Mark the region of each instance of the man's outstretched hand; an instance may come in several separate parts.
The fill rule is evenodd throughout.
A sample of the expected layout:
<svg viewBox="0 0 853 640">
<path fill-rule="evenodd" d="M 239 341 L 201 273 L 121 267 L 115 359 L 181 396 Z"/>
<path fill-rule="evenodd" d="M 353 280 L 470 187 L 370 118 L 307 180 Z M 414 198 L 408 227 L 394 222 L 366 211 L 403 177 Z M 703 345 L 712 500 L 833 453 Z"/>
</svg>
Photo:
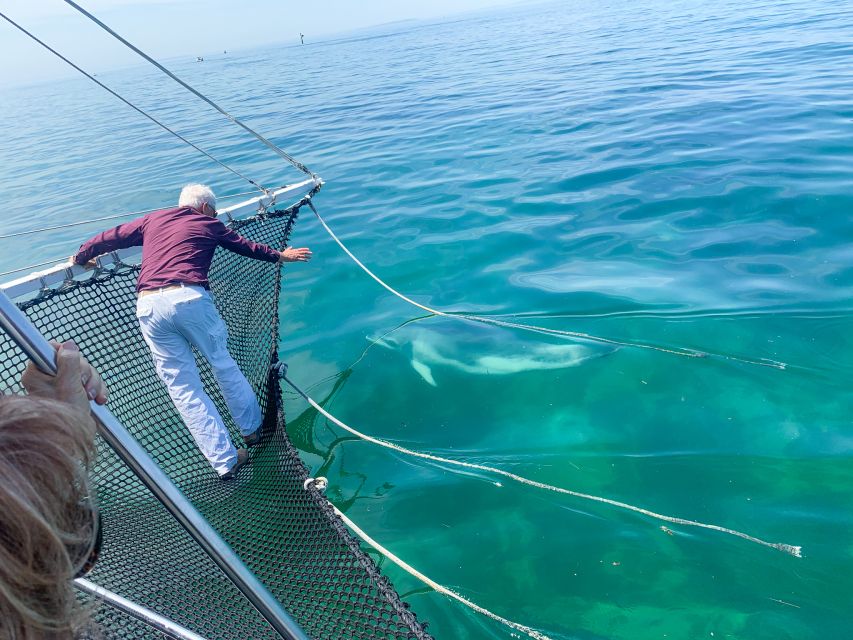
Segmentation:
<svg viewBox="0 0 853 640">
<path fill-rule="evenodd" d="M 312 256 L 312 252 L 307 248 L 288 248 L 283 251 L 280 254 L 279 262 L 306 262 L 310 260 Z"/>
<path fill-rule="evenodd" d="M 97 262 L 94 258 L 90 260 L 86 263 L 82 265 L 79 265 L 76 261 L 76 253 L 70 257 L 68 262 L 69 266 L 80 266 L 87 270 L 92 270 L 97 266 Z"/>
</svg>

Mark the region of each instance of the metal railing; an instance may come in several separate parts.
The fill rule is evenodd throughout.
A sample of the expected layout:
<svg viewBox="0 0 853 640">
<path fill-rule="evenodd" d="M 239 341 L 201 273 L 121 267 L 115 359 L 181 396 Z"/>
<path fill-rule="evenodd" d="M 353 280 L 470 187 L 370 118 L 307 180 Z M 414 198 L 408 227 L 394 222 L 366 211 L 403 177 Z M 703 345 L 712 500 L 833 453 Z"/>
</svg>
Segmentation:
<svg viewBox="0 0 853 640">
<path fill-rule="evenodd" d="M 91 402 L 91 411 L 102 437 L 123 461 L 243 594 L 281 637 L 291 640 L 308 640 L 306 635 L 268 590 L 248 568 L 239 557 L 118 420 L 106 407 Z M 50 374 L 56 374 L 55 351 L 46 339 L 4 292 L 0 289 L 0 327 L 41 370 Z"/>
</svg>

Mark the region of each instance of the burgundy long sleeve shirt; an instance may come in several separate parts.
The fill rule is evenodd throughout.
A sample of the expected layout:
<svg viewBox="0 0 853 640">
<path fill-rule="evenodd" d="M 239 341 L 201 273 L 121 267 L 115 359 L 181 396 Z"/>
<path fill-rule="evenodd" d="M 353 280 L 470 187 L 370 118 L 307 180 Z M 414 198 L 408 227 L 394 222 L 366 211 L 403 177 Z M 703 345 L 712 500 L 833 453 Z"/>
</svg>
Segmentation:
<svg viewBox="0 0 853 640">
<path fill-rule="evenodd" d="M 219 246 L 238 254 L 263 261 L 278 262 L 280 253 L 267 245 L 250 241 L 225 226 L 220 220 L 202 214 L 190 207 L 178 207 L 154 212 L 96 235 L 81 246 L 74 261 L 81 265 L 98 256 L 115 250 L 142 245 L 142 262 L 136 291 L 155 289 L 181 283 L 209 288 L 208 273 L 215 249 Z"/>
</svg>

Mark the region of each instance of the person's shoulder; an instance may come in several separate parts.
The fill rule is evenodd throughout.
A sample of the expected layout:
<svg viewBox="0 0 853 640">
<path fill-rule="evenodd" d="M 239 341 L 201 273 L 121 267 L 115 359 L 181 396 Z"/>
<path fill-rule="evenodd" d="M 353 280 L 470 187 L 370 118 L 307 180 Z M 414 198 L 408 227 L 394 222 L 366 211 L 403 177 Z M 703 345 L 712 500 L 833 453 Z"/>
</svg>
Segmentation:
<svg viewBox="0 0 853 640">
<path fill-rule="evenodd" d="M 213 221 L 210 217 L 203 214 L 190 207 L 173 207 L 155 211 L 148 214 L 145 217 L 152 220 L 167 221 L 171 221 L 181 219 L 188 221 L 192 220 L 193 224 L 197 224 L 210 225 Z"/>
<path fill-rule="evenodd" d="M 153 211 L 145 215 L 144 218 L 149 219 L 165 219 L 172 218 L 177 216 L 184 215 L 192 210 L 186 207 L 174 207 L 170 208 L 166 208 Z"/>
<path fill-rule="evenodd" d="M 208 218 L 210 226 L 220 231 L 218 232 L 224 233 L 228 231 L 229 229 L 225 223 L 218 217 L 210 217 Z"/>
<path fill-rule="evenodd" d="M 183 206 L 174 207 L 161 209 L 148 214 L 153 216 L 160 215 L 168 215 L 172 216 L 177 215 L 202 215 L 190 207 Z"/>
</svg>

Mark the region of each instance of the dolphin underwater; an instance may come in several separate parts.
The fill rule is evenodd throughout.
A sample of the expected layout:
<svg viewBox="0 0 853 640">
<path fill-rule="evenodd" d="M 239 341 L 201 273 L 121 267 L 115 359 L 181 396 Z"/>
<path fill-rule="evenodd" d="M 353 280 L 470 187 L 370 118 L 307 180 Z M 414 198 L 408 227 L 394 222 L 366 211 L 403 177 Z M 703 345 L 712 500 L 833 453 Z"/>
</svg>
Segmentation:
<svg viewBox="0 0 853 640">
<path fill-rule="evenodd" d="M 474 375 L 506 375 L 535 370 L 552 370 L 578 366 L 588 360 L 610 354 L 614 351 L 614 347 L 601 345 L 536 343 L 507 336 L 507 332 L 488 328 L 478 333 L 490 332 L 493 336 L 471 335 L 458 336 L 458 340 L 444 332 L 415 327 L 390 334 L 376 340 L 375 344 L 405 353 L 409 357 L 412 368 L 430 385 L 437 386 L 432 368 L 448 367 Z"/>
</svg>

